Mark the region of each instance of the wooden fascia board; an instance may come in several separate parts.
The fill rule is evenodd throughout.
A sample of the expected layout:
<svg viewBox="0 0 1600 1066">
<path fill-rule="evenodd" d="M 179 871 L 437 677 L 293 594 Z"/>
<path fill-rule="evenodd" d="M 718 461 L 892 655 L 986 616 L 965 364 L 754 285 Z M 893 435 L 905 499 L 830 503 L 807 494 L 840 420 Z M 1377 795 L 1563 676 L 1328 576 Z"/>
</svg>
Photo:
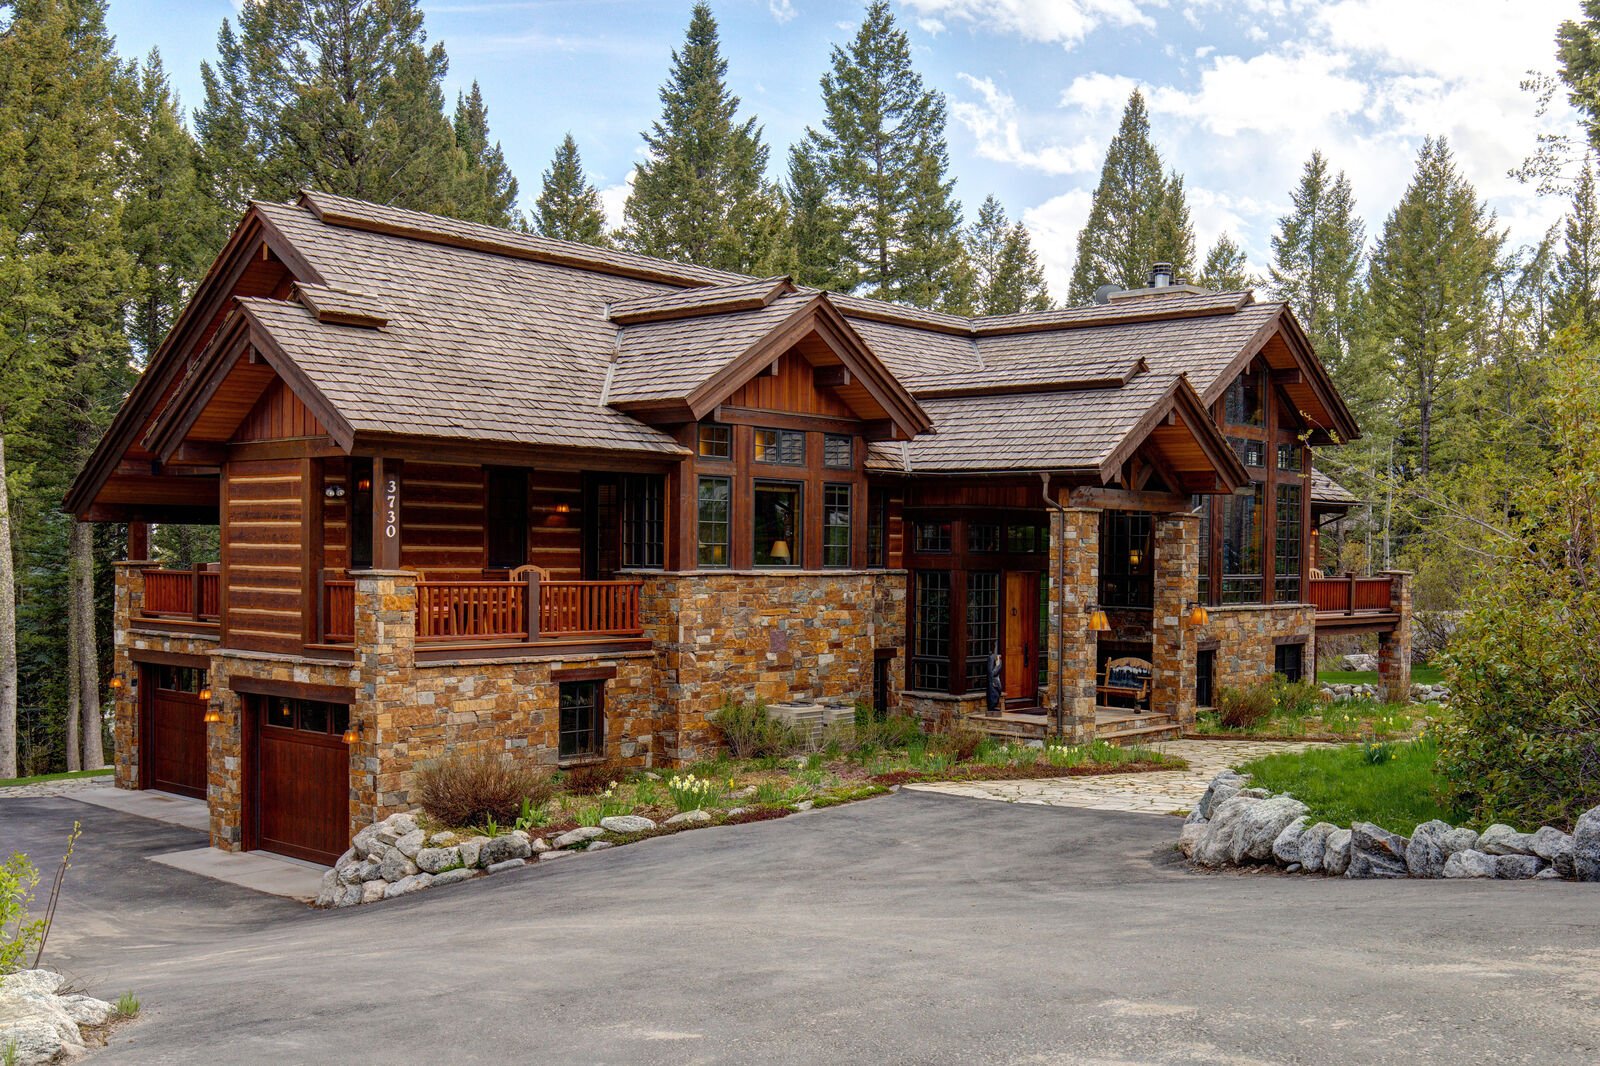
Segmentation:
<svg viewBox="0 0 1600 1066">
<path fill-rule="evenodd" d="M 1311 349 L 1309 341 L 1293 315 L 1285 305 L 1267 319 L 1223 370 L 1207 387 L 1201 395 L 1203 402 L 1209 405 L 1219 399 L 1233 380 L 1264 347 L 1273 335 L 1281 332 L 1300 369 L 1307 375 L 1307 384 L 1329 413 L 1335 425 L 1325 428 L 1339 433 L 1345 441 L 1359 438 L 1359 428 L 1324 367 Z"/>
<path fill-rule="evenodd" d="M 1266 319 L 1228 363 L 1205 388 L 1200 394 L 1203 404 L 1209 405 L 1216 402 L 1239 373 L 1259 354 L 1273 334 L 1279 330 L 1282 312 L 1282 310 Z"/>
<path fill-rule="evenodd" d="M 1180 375 L 1169 390 L 1151 406 L 1122 439 L 1100 462 L 1099 469 L 1102 484 L 1110 484 L 1117 476 L 1123 465 L 1148 438 L 1151 432 L 1172 413 L 1176 411 L 1221 478 L 1232 487 L 1249 483 L 1249 475 L 1212 420 L 1186 376 Z"/>
<path fill-rule="evenodd" d="M 823 295 L 818 302 L 818 316 L 836 336 L 830 337 L 827 332 L 820 333 L 835 349 L 841 360 L 857 377 L 860 383 L 886 411 L 899 428 L 909 436 L 933 432 L 933 421 L 913 395 L 887 368 L 834 304 Z"/>
<path fill-rule="evenodd" d="M 637 471 L 643 468 L 668 471 L 693 453 L 680 447 L 658 453 L 487 441 L 475 441 L 390 433 L 358 432 L 349 451 L 354 455 L 379 455 L 407 459 L 456 460 L 494 465 L 535 466 L 544 469 Z"/>
<path fill-rule="evenodd" d="M 349 452 L 354 442 L 355 431 L 349 422 L 305 374 L 252 312 L 241 303 L 240 310 L 249 323 L 250 340 L 256 351 L 310 410 L 338 446 Z"/>
<path fill-rule="evenodd" d="M 231 315 L 218 332 L 227 334 L 224 342 L 216 346 L 189 382 L 172 396 L 167 408 L 175 417 L 158 422 L 145 445 L 164 463 L 168 461 L 197 421 L 233 369 L 244 355 L 249 342 L 248 327 Z"/>
</svg>

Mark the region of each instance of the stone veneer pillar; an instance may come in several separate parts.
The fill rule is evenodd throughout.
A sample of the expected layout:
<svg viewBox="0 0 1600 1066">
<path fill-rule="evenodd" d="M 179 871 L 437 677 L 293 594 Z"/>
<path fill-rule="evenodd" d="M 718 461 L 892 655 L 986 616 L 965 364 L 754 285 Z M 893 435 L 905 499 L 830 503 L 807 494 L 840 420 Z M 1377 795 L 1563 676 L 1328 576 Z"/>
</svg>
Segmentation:
<svg viewBox="0 0 1600 1066">
<path fill-rule="evenodd" d="M 1154 595 L 1152 617 L 1152 673 L 1151 712 L 1170 715 L 1187 730 L 1194 726 L 1196 714 L 1195 700 L 1196 642 L 1187 617 L 1189 605 L 1198 598 L 1199 517 L 1191 512 L 1154 515 Z"/>
<path fill-rule="evenodd" d="M 1379 575 L 1391 578 L 1391 611 L 1398 615 L 1398 621 L 1392 632 L 1379 635 L 1379 676 L 1380 688 L 1384 699 L 1391 702 L 1403 703 L 1409 701 L 1411 684 L 1412 623 L 1412 572 L 1401 570 L 1379 571 Z"/>
<path fill-rule="evenodd" d="M 140 673 L 132 661 L 128 644 L 131 618 L 141 612 L 145 585 L 144 571 L 157 565 L 144 559 L 114 562 L 113 673 L 122 677 L 125 684 L 115 693 L 113 704 L 113 752 L 114 782 L 117 788 L 137 789 L 139 776 L 137 742 Z"/>
<path fill-rule="evenodd" d="M 415 720 L 419 714 L 432 720 L 436 708 L 418 708 L 414 684 L 417 586 L 417 575 L 409 571 L 369 570 L 351 572 L 354 583 L 354 637 L 359 683 L 350 716 L 360 732 L 351 752 L 351 809 L 353 824 L 370 823 L 408 806 L 407 776 L 411 766 L 407 745 L 399 740 L 406 730 L 423 723 Z"/>
<path fill-rule="evenodd" d="M 1068 743 L 1086 743 L 1094 738 L 1098 636 L 1089 627 L 1089 610 L 1098 600 L 1099 509 L 1069 508 L 1051 512 L 1049 592 L 1049 633 L 1047 637 L 1049 672 L 1046 683 L 1047 705 L 1060 716 L 1060 727 Z"/>
</svg>

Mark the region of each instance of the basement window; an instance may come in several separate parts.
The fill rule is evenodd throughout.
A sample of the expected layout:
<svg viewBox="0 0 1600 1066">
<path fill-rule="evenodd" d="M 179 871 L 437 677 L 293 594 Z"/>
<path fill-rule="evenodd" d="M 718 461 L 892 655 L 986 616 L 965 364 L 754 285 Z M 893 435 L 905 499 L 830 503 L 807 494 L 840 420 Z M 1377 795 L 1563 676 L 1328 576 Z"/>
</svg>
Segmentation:
<svg viewBox="0 0 1600 1066">
<path fill-rule="evenodd" d="M 566 681 L 559 684 L 559 735 L 558 758 L 565 759 L 603 756 L 604 682 L 598 680 Z"/>
</svg>

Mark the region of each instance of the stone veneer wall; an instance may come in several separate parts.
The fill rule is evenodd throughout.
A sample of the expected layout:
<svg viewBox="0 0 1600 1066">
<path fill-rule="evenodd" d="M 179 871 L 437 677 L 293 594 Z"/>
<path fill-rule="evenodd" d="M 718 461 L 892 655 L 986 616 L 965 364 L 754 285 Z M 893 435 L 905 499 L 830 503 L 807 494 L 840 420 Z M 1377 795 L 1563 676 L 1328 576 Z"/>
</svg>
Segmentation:
<svg viewBox="0 0 1600 1066">
<path fill-rule="evenodd" d="M 1098 509 L 1068 508 L 1051 511 L 1047 650 L 1050 667 L 1041 696 L 1043 705 L 1054 712 L 1059 701 L 1063 732 L 1069 743 L 1082 743 L 1094 738 L 1098 634 L 1088 629 L 1089 611 L 1100 595 L 1098 573 L 1100 514 Z M 1058 665 L 1064 691 L 1057 693 Z"/>
<path fill-rule="evenodd" d="M 1269 680 L 1275 671 L 1275 644 L 1294 638 L 1305 642 L 1308 659 L 1315 634 L 1315 608 L 1308 604 L 1281 604 L 1265 605 L 1242 604 L 1210 607 L 1208 624 L 1195 630 L 1196 651 L 1208 641 L 1216 641 L 1214 693 L 1224 687 L 1244 687 Z"/>
<path fill-rule="evenodd" d="M 1198 596 L 1199 516 L 1189 513 L 1155 515 L 1153 540 L 1154 592 L 1152 615 L 1152 712 L 1170 714 L 1185 730 L 1193 727 L 1195 721 L 1196 653 L 1196 628 L 1188 620 L 1188 609 Z"/>
<path fill-rule="evenodd" d="M 714 743 L 708 718 L 727 700 L 778 702 L 795 699 L 871 700 L 875 649 L 905 647 L 905 571 L 839 571 L 718 571 L 646 573 L 640 612 L 656 653 L 656 695 L 664 711 L 655 751 L 667 763 L 689 761 L 710 754 Z M 903 656 L 897 656 L 900 665 L 892 666 L 892 690 L 898 693 L 903 677 Z"/>
<path fill-rule="evenodd" d="M 1391 608 L 1400 618 L 1393 632 L 1379 635 L 1379 666 L 1380 684 L 1384 699 L 1393 702 L 1406 702 L 1410 699 L 1412 647 L 1412 575 L 1410 571 L 1392 570 L 1379 572 L 1379 576 L 1391 577 Z"/>
</svg>

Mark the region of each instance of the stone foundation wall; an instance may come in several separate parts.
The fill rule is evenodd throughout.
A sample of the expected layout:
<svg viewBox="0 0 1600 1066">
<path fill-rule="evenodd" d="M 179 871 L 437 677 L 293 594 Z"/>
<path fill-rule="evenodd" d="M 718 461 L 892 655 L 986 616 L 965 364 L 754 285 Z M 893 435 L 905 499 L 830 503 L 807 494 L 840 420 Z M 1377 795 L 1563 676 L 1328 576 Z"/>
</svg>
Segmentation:
<svg viewBox="0 0 1600 1066">
<path fill-rule="evenodd" d="M 1310 652 L 1315 636 L 1315 608 L 1308 604 L 1275 604 L 1271 605 L 1227 605 L 1208 608 L 1209 621 L 1195 631 L 1196 648 L 1216 647 L 1214 693 L 1224 687 L 1247 687 L 1270 679 L 1274 673 L 1276 644 L 1296 640 L 1305 642 L 1307 677 L 1311 668 Z"/>
<path fill-rule="evenodd" d="M 1050 538 L 1047 654 L 1050 666 L 1040 696 L 1042 706 L 1053 710 L 1060 703 L 1063 726 L 1068 743 L 1081 743 L 1094 738 L 1098 634 L 1088 628 L 1090 609 L 1100 596 L 1098 571 L 1100 510 L 1070 508 L 1050 513 Z M 1058 663 L 1061 688 L 1058 692 Z"/>
<path fill-rule="evenodd" d="M 825 698 L 870 701 L 876 648 L 904 648 L 905 574 L 897 571 L 731 571 L 727 572 L 647 573 L 640 607 L 647 634 L 654 641 L 657 667 L 656 695 L 666 712 L 655 751 L 667 764 L 708 756 L 715 744 L 708 718 L 727 700 L 779 702 Z M 891 669 L 900 677 L 903 666 Z"/>
<path fill-rule="evenodd" d="M 986 695 L 980 691 L 959 696 L 950 694 L 911 691 L 900 693 L 899 711 L 917 717 L 925 727 L 933 725 L 944 713 L 949 712 L 958 717 L 982 716 L 987 713 Z"/>
</svg>

